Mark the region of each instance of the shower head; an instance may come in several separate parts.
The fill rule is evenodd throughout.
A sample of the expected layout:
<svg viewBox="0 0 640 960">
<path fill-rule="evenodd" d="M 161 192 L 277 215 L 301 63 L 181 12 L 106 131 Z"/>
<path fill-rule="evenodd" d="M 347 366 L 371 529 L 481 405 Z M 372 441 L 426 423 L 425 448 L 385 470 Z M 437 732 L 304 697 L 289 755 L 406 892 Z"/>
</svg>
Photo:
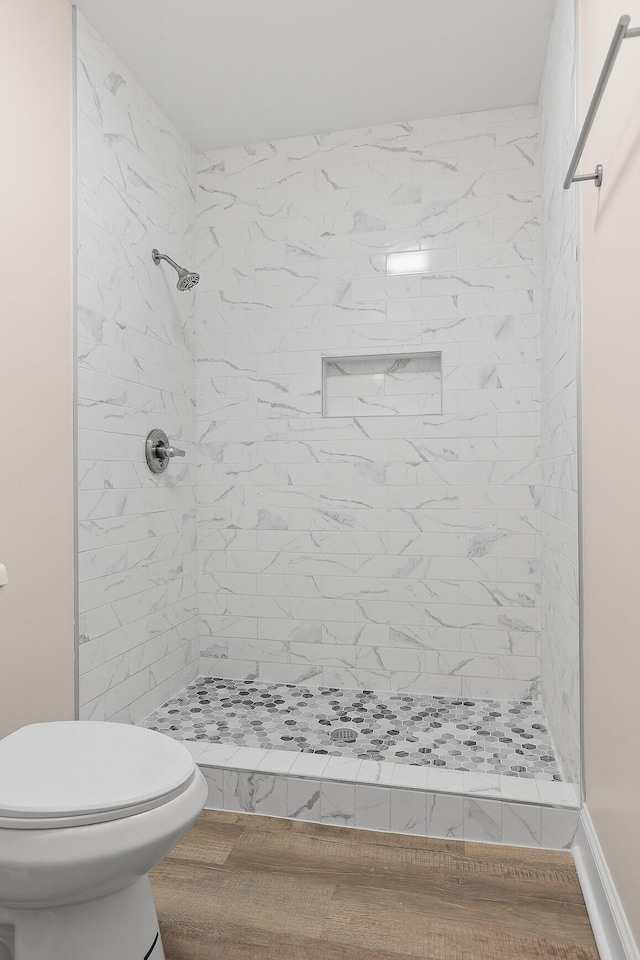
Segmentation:
<svg viewBox="0 0 640 960">
<path fill-rule="evenodd" d="M 195 286 L 199 281 L 200 277 L 199 273 L 187 271 L 186 269 L 182 269 L 179 273 L 179 278 L 176 286 L 179 291 L 183 291 L 188 290 Z"/>
<path fill-rule="evenodd" d="M 197 272 L 189 271 L 179 265 L 165 254 L 160 254 L 157 249 L 152 249 L 152 259 L 157 266 L 161 260 L 165 260 L 175 269 L 178 274 L 178 281 L 176 286 L 179 291 L 185 291 L 190 289 L 199 282 L 200 276 Z"/>
</svg>

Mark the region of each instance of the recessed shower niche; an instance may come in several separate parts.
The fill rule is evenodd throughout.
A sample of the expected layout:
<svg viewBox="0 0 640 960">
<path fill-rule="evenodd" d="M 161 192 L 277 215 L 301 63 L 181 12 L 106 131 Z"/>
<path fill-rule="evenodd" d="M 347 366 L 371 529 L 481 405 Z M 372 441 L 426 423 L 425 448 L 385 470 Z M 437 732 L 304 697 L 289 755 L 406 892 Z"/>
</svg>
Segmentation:
<svg viewBox="0 0 640 960">
<path fill-rule="evenodd" d="M 440 352 L 397 354 L 323 358 L 323 416 L 335 417 L 442 414 L 442 373 Z"/>
</svg>

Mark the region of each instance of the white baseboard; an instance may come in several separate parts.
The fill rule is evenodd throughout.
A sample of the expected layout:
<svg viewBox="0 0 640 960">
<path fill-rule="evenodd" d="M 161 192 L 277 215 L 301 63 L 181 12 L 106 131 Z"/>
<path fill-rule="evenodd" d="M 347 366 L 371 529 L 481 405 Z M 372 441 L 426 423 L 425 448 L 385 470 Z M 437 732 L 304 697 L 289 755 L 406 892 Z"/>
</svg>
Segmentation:
<svg viewBox="0 0 640 960">
<path fill-rule="evenodd" d="M 572 850 L 589 917 L 601 960 L 640 960 L 640 953 L 629 925 L 588 810 L 584 806 L 580 814 L 579 825 L 574 846 Z"/>
</svg>

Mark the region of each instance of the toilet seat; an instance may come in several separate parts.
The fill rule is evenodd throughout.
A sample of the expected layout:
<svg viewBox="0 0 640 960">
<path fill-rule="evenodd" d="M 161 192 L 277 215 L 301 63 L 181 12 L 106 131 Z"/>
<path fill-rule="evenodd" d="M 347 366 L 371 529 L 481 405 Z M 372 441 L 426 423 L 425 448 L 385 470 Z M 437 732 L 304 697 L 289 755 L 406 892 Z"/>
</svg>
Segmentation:
<svg viewBox="0 0 640 960">
<path fill-rule="evenodd" d="M 193 758 L 181 743 L 156 732 L 130 725 L 95 721 L 63 721 L 35 724 L 24 727 L 0 741 L 0 828 L 21 829 L 50 829 L 104 822 L 142 813 L 168 802 L 187 790 L 194 779 L 196 768 Z"/>
</svg>

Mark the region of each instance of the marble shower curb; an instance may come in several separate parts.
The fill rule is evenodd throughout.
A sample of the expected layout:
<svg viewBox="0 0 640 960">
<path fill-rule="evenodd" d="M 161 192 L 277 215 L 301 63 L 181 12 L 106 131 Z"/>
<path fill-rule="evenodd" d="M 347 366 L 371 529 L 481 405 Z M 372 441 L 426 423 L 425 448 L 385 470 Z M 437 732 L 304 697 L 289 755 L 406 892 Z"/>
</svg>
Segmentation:
<svg viewBox="0 0 640 960">
<path fill-rule="evenodd" d="M 381 763 L 292 752 L 206 744 L 185 741 L 208 782 L 209 792 L 206 808 L 281 817 L 373 830 L 397 832 L 423 836 L 552 849 L 569 849 L 573 844 L 579 821 L 579 808 L 573 788 L 569 784 L 426 769 L 405 764 Z"/>
</svg>

